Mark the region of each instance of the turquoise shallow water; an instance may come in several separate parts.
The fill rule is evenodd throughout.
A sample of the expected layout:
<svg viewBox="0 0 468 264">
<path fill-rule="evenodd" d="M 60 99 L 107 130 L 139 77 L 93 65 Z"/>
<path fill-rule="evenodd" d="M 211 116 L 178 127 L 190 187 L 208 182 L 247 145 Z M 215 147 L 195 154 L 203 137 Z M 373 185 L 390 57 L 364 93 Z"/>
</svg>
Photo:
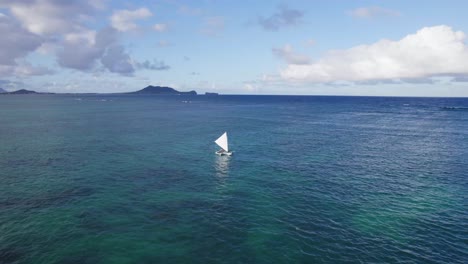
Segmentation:
<svg viewBox="0 0 468 264">
<path fill-rule="evenodd" d="M 343 263 L 347 262 L 426 263 L 468 263 L 468 99 L 339 97 L 224 96 L 215 97 L 97 96 L 25 95 L 21 96 L 0 96 L 0 263 Z M 234 157 L 217 157 L 213 140 L 228 130 Z"/>
</svg>

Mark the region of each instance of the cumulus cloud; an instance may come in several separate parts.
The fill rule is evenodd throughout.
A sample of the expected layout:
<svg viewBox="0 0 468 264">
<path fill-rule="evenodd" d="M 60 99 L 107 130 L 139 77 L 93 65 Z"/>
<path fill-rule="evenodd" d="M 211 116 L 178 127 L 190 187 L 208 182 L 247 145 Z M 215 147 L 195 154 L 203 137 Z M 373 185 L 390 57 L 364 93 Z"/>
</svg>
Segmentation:
<svg viewBox="0 0 468 264">
<path fill-rule="evenodd" d="M 27 62 L 21 62 L 14 70 L 14 75 L 17 76 L 36 76 L 52 74 L 54 73 L 54 71 L 46 67 L 42 66 L 34 66 Z"/>
<path fill-rule="evenodd" d="M 89 70 L 94 67 L 96 59 L 98 59 L 102 54 L 104 50 L 96 46 L 90 44 L 84 41 L 72 43 L 64 43 L 63 47 L 58 51 L 57 58 L 58 64 L 63 67 L 70 68 L 78 70 Z"/>
<path fill-rule="evenodd" d="M 152 13 L 146 8 L 138 8 L 140 9 L 132 10 L 118 10 L 114 12 L 110 19 L 111 21 L 112 26 L 116 29 L 123 32 L 133 30 L 137 28 L 137 23 L 136 25 L 135 20 L 143 19 L 152 16 Z"/>
<path fill-rule="evenodd" d="M 218 36 L 224 29 L 225 22 L 223 17 L 219 16 L 216 16 L 212 17 L 208 17 L 204 19 L 201 31 L 200 32 L 205 35 L 212 36 Z"/>
<path fill-rule="evenodd" d="M 170 68 L 170 66 L 164 63 L 166 62 L 163 61 L 153 60 L 153 62 L 146 60 L 146 61 L 139 63 L 138 61 L 136 64 L 137 67 L 141 69 L 156 70 L 162 71 L 163 70 L 169 70 Z"/>
<path fill-rule="evenodd" d="M 348 14 L 354 17 L 359 18 L 369 18 L 385 16 L 400 16 L 400 12 L 394 10 L 383 8 L 376 6 L 373 6 L 369 7 L 363 7 L 357 8 L 348 12 Z"/>
<path fill-rule="evenodd" d="M 467 75 L 464 75 L 454 76 L 455 77 L 451 80 L 454 82 L 468 82 L 468 73 Z"/>
<path fill-rule="evenodd" d="M 0 16 L 0 35 L 4 37 L 0 43 L 0 62 L 12 64 L 19 58 L 25 57 L 29 52 L 37 50 L 43 54 L 56 53 L 58 66 L 86 71 L 91 69 L 95 66 L 95 62 L 105 54 L 106 49 L 117 41 L 115 29 L 107 28 L 98 32 L 94 30 L 87 29 L 85 22 L 90 20 L 96 10 L 104 7 L 104 0 L 89 0 L 85 1 L 77 0 L 62 1 L 58 0 L 0 0 L 0 8 L 6 8 L 16 19 L 15 23 L 8 21 L 6 15 Z M 7 74 L 18 76 L 51 74 L 51 70 L 41 66 L 33 66 L 25 61 L 14 67 L 2 67 L 1 71 L 3 75 Z"/>
<path fill-rule="evenodd" d="M 131 58 L 125 51 L 124 47 L 120 45 L 113 45 L 106 50 L 106 52 L 101 59 L 101 63 L 111 72 L 116 73 L 123 75 L 132 75 L 135 70 L 132 64 Z"/>
<path fill-rule="evenodd" d="M 118 31 L 127 31 L 137 28 L 136 20 L 145 18 L 152 15 L 148 9 L 144 8 L 133 10 L 119 10 L 114 12 L 110 19 L 112 26 L 99 30 L 89 28 L 87 24 L 94 20 L 93 15 L 97 12 L 102 12 L 108 2 L 105 0 L 0 0 L 0 10 L 6 10 L 10 16 L 0 13 L 0 68 L 0 76 L 26 76 L 50 74 L 54 72 L 46 67 L 30 64 L 24 59 L 28 54 L 35 51 L 43 55 L 56 56 L 58 66 L 83 71 L 88 71 L 104 68 L 111 72 L 126 75 L 132 75 L 135 69 L 134 63 L 130 56 L 125 50 L 123 46 L 119 44 Z M 165 30 L 164 23 L 155 28 L 159 30 Z M 150 64 L 155 68 L 159 67 L 163 69 L 165 65 Z"/>
<path fill-rule="evenodd" d="M 89 32 L 70 36 L 66 36 L 63 44 L 57 55 L 57 59 L 60 66 L 80 70 L 89 70 L 93 68 L 96 61 L 103 56 L 107 48 L 117 42 L 117 34 L 115 29 L 111 28 L 106 28 L 97 32 Z"/>
<path fill-rule="evenodd" d="M 7 8 L 22 27 L 11 25 L 2 28 L 10 32 L 0 32 L 8 40 L 12 40 L 12 48 L 5 49 L 4 55 L 13 58 L 24 57 L 28 51 L 36 50 L 40 45 L 42 54 L 50 52 L 56 53 L 59 66 L 81 70 L 88 70 L 94 67 L 95 61 L 103 55 L 107 47 L 116 41 L 116 37 L 109 41 L 110 35 L 116 35 L 108 29 L 98 32 L 86 28 L 85 22 L 90 20 L 95 11 L 104 7 L 104 0 L 70 0 L 66 1 L 56 0 L 0 0 L 0 8 Z M 19 75 L 33 75 L 51 72 L 45 68 L 35 67 L 24 63 L 19 68 L 14 70 L 12 74 Z M 21 54 L 12 52 L 19 49 L 23 50 Z M 2 43 L 6 45 L 8 41 Z"/>
<path fill-rule="evenodd" d="M 93 1 L 71 0 L 67 1 L 51 0 L 2 0 L 0 3 L 0 8 L 5 8 L 9 9 L 10 13 L 18 19 L 26 29 L 33 33 L 40 35 L 44 35 L 69 32 L 80 28 L 83 21 L 91 18 L 93 13 L 96 9 L 96 3 L 99 1 Z"/>
<path fill-rule="evenodd" d="M 258 19 L 258 23 L 266 30 L 273 31 L 277 31 L 283 27 L 292 26 L 298 24 L 301 18 L 303 17 L 304 13 L 299 10 L 291 9 L 285 6 L 283 6 L 278 8 L 278 11 L 270 16 L 265 18 L 260 16 Z"/>
<path fill-rule="evenodd" d="M 437 83 L 437 81 L 431 78 L 423 77 L 419 77 L 414 78 L 400 78 L 399 80 L 404 83 L 417 84 L 432 84 Z"/>
<path fill-rule="evenodd" d="M 289 81 L 310 82 L 329 82 L 342 80 L 351 81 L 358 81 L 388 79 L 413 79 L 444 75 L 448 76 L 468 74 L 468 48 L 464 41 L 466 36 L 463 32 L 454 30 L 447 26 L 426 27 L 397 41 L 384 40 L 368 45 L 361 45 L 345 50 L 339 50 L 331 51 L 323 57 L 315 62 L 306 65 L 290 64 L 280 72 L 282 78 Z"/>
<path fill-rule="evenodd" d="M 0 63 L 0 77 L 4 77 L 12 75 L 13 72 L 15 67 L 10 65 L 1 65 Z"/>
<path fill-rule="evenodd" d="M 64 41 L 68 43 L 78 43 L 82 41 L 84 41 L 91 44 L 95 44 L 96 32 L 97 31 L 91 30 L 81 30 L 81 31 L 64 34 Z"/>
<path fill-rule="evenodd" d="M 310 58 L 308 56 L 300 54 L 295 53 L 290 45 L 285 45 L 284 47 L 280 48 L 273 48 L 272 51 L 274 55 L 290 64 L 307 64 L 310 62 Z"/>
<path fill-rule="evenodd" d="M 96 9 L 104 10 L 106 7 L 106 3 L 107 5 L 108 0 L 90 0 L 89 3 L 90 5 Z"/>
<path fill-rule="evenodd" d="M 2 88 L 6 91 L 12 91 L 20 89 L 24 87 L 25 85 L 24 83 L 19 81 L 15 81 L 4 79 L 0 79 L 0 88 Z M 1 69 L 1 65 L 0 67 Z"/>
<path fill-rule="evenodd" d="M 157 23 L 159 24 L 155 24 L 153 27 L 154 30 L 158 32 L 166 32 L 168 29 L 168 25 L 163 23 Z"/>
<path fill-rule="evenodd" d="M 369 80 L 355 81 L 354 84 L 361 85 L 371 85 L 389 84 L 401 84 L 402 82 L 401 80 L 395 79 L 381 79 L 379 80 Z M 328 85 L 333 85 L 337 82 L 331 82 L 329 83 L 325 83 Z M 344 82 L 348 85 L 352 85 L 352 83 L 350 82 Z M 341 81 L 336 81 L 339 82 Z"/>
<path fill-rule="evenodd" d="M 30 32 L 22 28 L 20 24 L 17 23 L 7 16 L 2 14 L 0 17 L 0 36 L 2 36 L 0 42 L 0 65 L 9 65 L 11 66 L 16 64 L 16 59 L 24 57 L 29 53 L 37 49 L 41 44 L 44 41 L 42 37 L 36 34 Z"/>
<path fill-rule="evenodd" d="M 124 46 L 120 45 L 118 39 L 118 33 L 116 29 L 109 27 L 96 32 L 94 31 L 85 31 L 77 33 L 72 33 L 65 35 L 63 43 L 61 48 L 57 54 L 59 66 L 82 71 L 89 71 L 95 69 L 98 63 L 98 61 L 107 71 L 125 76 L 133 76 L 136 69 L 142 69 L 165 70 L 170 67 L 162 62 L 149 63 L 149 61 L 142 63 L 135 62 L 125 50 Z"/>
<path fill-rule="evenodd" d="M 243 87 L 244 90 L 250 93 L 256 93 L 260 92 L 260 87 L 257 83 L 249 82 L 244 82 Z"/>
</svg>

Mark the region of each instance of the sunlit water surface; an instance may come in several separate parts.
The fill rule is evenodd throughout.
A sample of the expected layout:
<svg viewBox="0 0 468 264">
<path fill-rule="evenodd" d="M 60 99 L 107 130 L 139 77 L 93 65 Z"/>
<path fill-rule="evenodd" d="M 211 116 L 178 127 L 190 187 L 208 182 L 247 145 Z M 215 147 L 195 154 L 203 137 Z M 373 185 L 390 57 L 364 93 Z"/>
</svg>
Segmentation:
<svg viewBox="0 0 468 264">
<path fill-rule="evenodd" d="M 468 99 L 331 97 L 240 96 L 196 97 L 35 95 L 14 96 L 4 95 L 0 97 L 0 263 L 339 263 L 343 262 L 418 263 L 468 263 Z M 228 130 L 230 145 L 235 152 L 233 157 L 220 157 L 213 154 L 217 149 L 212 141 Z"/>
</svg>

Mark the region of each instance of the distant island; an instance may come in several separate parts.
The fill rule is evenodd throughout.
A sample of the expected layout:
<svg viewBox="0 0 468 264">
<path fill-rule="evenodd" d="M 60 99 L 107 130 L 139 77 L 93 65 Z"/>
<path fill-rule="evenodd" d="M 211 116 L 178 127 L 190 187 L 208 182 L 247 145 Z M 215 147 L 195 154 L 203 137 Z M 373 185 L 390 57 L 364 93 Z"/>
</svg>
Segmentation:
<svg viewBox="0 0 468 264">
<path fill-rule="evenodd" d="M 7 93 L 9 94 L 37 94 L 39 93 L 31 90 L 21 89 L 16 91 L 10 92 Z"/>
<path fill-rule="evenodd" d="M 138 91 L 131 92 L 119 93 L 111 93 L 114 94 L 127 94 L 150 95 L 194 95 L 192 96 L 198 95 L 195 90 L 184 92 L 176 90 L 174 88 L 162 86 L 154 86 L 150 85 Z M 30 90 L 22 89 L 16 91 L 10 92 L 4 90 L 0 88 L 0 94 L 22 95 L 23 94 L 56 94 L 54 93 L 50 93 L 38 92 Z M 205 95 L 208 96 L 215 96 L 219 93 L 212 93 L 206 92 Z M 88 93 L 62 93 L 65 94 L 74 94 L 78 95 L 83 94 L 90 94 Z M 95 94 L 101 94 L 99 93 L 92 93 Z"/>
<path fill-rule="evenodd" d="M 193 90 L 188 92 L 181 92 L 174 89 L 170 87 L 156 86 L 149 85 L 143 89 L 138 91 L 126 93 L 129 94 L 149 94 L 168 95 L 197 95 L 197 92 Z"/>
<path fill-rule="evenodd" d="M 17 95 L 34 94 L 55 94 L 53 93 L 38 92 L 30 90 L 22 89 L 15 91 L 9 92 L 4 90 L 0 88 L 1 89 L 0 94 L 11 95 Z"/>
</svg>

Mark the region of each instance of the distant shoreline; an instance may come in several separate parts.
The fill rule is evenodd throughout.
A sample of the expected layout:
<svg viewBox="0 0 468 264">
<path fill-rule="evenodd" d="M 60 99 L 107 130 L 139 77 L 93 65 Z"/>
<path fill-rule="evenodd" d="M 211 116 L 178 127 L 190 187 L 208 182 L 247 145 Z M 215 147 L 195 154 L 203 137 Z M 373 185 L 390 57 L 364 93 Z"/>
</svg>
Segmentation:
<svg viewBox="0 0 468 264">
<path fill-rule="evenodd" d="M 169 87 L 166 87 L 173 90 L 173 92 L 149 92 L 145 91 L 148 87 L 152 87 L 157 89 L 161 86 L 149 86 L 144 89 L 132 92 L 101 93 L 93 93 L 89 92 L 79 93 L 62 93 L 42 92 L 38 92 L 30 90 L 21 89 L 16 91 L 10 92 L 0 92 L 0 96 L 3 95 L 73 95 L 77 96 L 94 95 L 138 95 L 145 96 L 149 95 L 166 96 L 182 95 L 187 96 L 256 96 L 286 97 L 344 97 L 367 98 L 451 98 L 468 99 L 468 96 L 419 96 L 385 95 L 325 95 L 315 94 L 305 95 L 283 94 L 222 94 L 211 92 L 206 92 L 202 94 L 199 94 L 195 91 L 181 92 Z"/>
<path fill-rule="evenodd" d="M 184 92 L 176 90 L 170 87 L 156 86 L 152 86 L 150 85 L 140 90 L 131 92 L 111 93 L 50 93 L 38 92 L 31 90 L 21 89 L 16 91 L 8 92 L 1 92 L 0 95 L 25 95 L 29 94 L 38 95 L 51 95 L 55 94 L 62 95 L 106 95 L 104 94 L 111 95 L 123 95 L 127 94 L 136 95 L 199 95 L 195 90 Z M 220 95 L 217 93 L 207 92 L 203 95 L 210 96 L 215 96 Z"/>
</svg>

